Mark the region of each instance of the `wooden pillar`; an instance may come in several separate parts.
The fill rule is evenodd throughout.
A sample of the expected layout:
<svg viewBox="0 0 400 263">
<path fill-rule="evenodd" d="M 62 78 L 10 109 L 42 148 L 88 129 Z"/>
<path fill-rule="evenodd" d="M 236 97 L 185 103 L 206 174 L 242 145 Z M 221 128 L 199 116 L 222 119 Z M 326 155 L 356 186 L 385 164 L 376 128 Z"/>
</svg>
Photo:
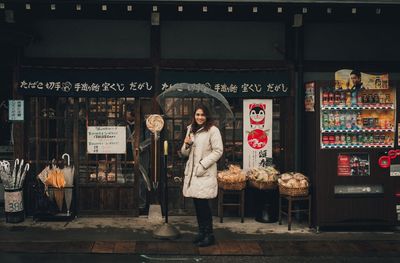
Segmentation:
<svg viewBox="0 0 400 263">
<path fill-rule="evenodd" d="M 25 124 L 27 117 L 27 104 L 28 103 L 24 102 L 24 121 L 20 122 L 13 122 L 13 134 L 12 134 L 14 141 L 14 158 L 22 158 L 26 159 L 25 148 L 25 143 L 24 136 L 25 138 L 24 130 Z M 13 54 L 12 68 L 13 72 L 12 81 L 12 100 L 24 100 L 23 96 L 18 93 L 19 74 L 20 64 L 21 52 L 21 48 L 17 47 L 12 48 L 14 55 Z"/>
<path fill-rule="evenodd" d="M 154 89 L 155 93 L 152 99 L 152 113 L 160 113 L 160 108 L 158 103 L 156 100 L 157 95 L 160 93 L 160 83 L 159 76 L 160 70 L 161 48 L 160 23 L 160 14 L 155 12 L 151 13 L 151 17 L 150 54 L 150 59 L 152 66 L 154 74 Z M 162 160 L 161 156 L 161 143 L 162 139 L 160 138 L 156 141 L 154 140 L 154 136 L 152 136 L 152 149 L 155 149 L 155 145 L 157 142 L 157 153 L 153 150 L 151 154 L 151 166 L 152 182 L 155 178 L 155 171 L 157 174 L 156 178 L 160 182 L 161 175 L 160 171 L 162 170 L 160 165 Z M 152 193 L 150 199 L 150 203 L 159 203 L 161 195 L 161 187 L 158 187 L 158 189 Z M 154 169 L 156 164 L 158 168 Z M 157 158 L 157 165 L 155 159 L 155 158 Z M 157 21 L 157 16 L 158 18 L 158 24 Z"/>
</svg>

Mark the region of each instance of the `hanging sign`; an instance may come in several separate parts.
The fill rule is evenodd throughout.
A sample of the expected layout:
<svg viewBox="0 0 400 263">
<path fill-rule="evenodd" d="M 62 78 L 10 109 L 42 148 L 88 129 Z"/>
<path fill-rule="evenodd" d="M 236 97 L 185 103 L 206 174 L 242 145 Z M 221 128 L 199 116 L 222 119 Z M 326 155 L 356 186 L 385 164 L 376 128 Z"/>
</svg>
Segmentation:
<svg viewBox="0 0 400 263">
<path fill-rule="evenodd" d="M 87 129 L 87 150 L 88 154 L 126 154 L 126 127 L 122 126 L 89 126 Z"/>
<path fill-rule="evenodd" d="M 225 97 L 257 98 L 264 97 L 275 97 L 288 96 L 290 95 L 289 84 L 289 76 L 288 71 L 176 71 L 162 70 L 160 74 L 161 92 L 178 83 L 194 83 L 203 84 L 212 89 L 220 93 Z"/>
<path fill-rule="evenodd" d="M 20 74 L 20 80 L 18 86 L 18 91 L 24 95 L 41 96 L 57 96 L 80 97 L 152 97 L 154 92 L 153 78 L 153 74 L 151 70 L 106 69 L 44 69 L 22 68 Z"/>
<path fill-rule="evenodd" d="M 23 121 L 24 119 L 24 101 L 22 100 L 9 100 L 8 111 L 9 115 L 8 117 L 10 121 Z"/>
<path fill-rule="evenodd" d="M 253 168 L 260 167 L 265 167 L 272 164 L 272 107 L 273 105 L 272 100 L 266 99 L 253 99 L 249 100 L 243 100 L 243 169 L 246 171 Z"/>
</svg>

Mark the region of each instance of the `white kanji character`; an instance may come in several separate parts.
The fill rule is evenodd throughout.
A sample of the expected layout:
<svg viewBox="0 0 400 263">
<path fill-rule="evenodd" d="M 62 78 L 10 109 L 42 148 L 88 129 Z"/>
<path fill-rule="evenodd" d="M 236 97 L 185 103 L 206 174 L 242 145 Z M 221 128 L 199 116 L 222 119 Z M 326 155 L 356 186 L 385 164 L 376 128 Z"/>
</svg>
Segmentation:
<svg viewBox="0 0 400 263">
<path fill-rule="evenodd" d="M 226 84 L 225 83 L 221 85 L 221 92 L 222 92 L 224 93 L 229 92 Z"/>
<path fill-rule="evenodd" d="M 90 87 L 89 84 L 85 82 L 86 83 L 82 83 L 81 86 L 83 91 L 91 91 L 92 89 L 91 85 Z"/>
<path fill-rule="evenodd" d="M 105 91 L 109 91 L 110 85 L 110 83 L 106 82 L 105 82 L 101 84 L 102 90 Z"/>
<path fill-rule="evenodd" d="M 248 92 L 248 88 L 249 84 L 245 83 L 241 85 L 242 92 L 245 92 L 243 93 Z"/>
<path fill-rule="evenodd" d="M 61 82 L 55 82 L 54 90 L 55 89 L 57 92 L 61 87 Z"/>
<path fill-rule="evenodd" d="M 53 90 L 55 85 L 55 82 L 48 82 L 49 83 L 46 83 L 45 87 L 47 88 L 45 89 L 52 90 Z"/>
</svg>

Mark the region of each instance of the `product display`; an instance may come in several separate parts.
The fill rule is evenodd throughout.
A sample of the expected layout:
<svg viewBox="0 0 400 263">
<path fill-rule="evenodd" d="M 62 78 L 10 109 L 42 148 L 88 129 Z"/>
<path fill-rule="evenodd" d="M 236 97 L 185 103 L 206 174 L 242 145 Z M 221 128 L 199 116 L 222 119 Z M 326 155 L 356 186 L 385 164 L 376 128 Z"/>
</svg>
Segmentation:
<svg viewBox="0 0 400 263">
<path fill-rule="evenodd" d="M 322 88 L 320 97 L 321 114 L 320 118 L 321 136 L 321 148 L 365 148 L 394 147 L 395 121 L 395 90 L 388 89 L 384 90 L 349 89 L 345 90 L 330 88 Z"/>
<path fill-rule="evenodd" d="M 279 172 L 278 170 L 271 166 L 266 166 L 268 167 L 260 167 L 254 168 L 248 171 L 247 174 L 249 185 L 255 188 L 263 190 L 268 189 L 272 189 L 276 188 Z"/>
<path fill-rule="evenodd" d="M 292 196 L 307 196 L 309 192 L 309 180 L 307 177 L 300 173 L 291 172 L 287 172 L 287 173 L 282 174 L 278 180 L 280 194 Z"/>
<path fill-rule="evenodd" d="M 248 171 L 247 174 L 249 180 L 252 180 L 260 182 L 277 182 L 279 173 L 275 168 L 271 166 L 266 166 L 268 167 L 262 167 L 254 168 Z"/>
<path fill-rule="evenodd" d="M 235 165 L 229 165 L 229 166 L 228 170 L 220 171 L 218 173 L 218 180 L 223 182 L 230 183 L 242 182 L 246 181 L 246 175 L 242 169 L 239 166 Z"/>
<path fill-rule="evenodd" d="M 300 173 L 289 172 L 281 175 L 279 179 L 278 178 L 279 185 L 281 185 L 288 188 L 307 188 L 309 185 L 309 180 L 307 177 Z"/>
</svg>

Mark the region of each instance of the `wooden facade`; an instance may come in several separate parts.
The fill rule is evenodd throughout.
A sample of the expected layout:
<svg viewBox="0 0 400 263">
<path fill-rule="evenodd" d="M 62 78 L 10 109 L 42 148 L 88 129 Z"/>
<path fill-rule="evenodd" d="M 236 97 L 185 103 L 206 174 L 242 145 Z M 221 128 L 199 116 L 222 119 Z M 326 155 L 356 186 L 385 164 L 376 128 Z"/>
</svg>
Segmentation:
<svg viewBox="0 0 400 263">
<path fill-rule="evenodd" d="M 133 13 L 126 8 L 130 3 L 116 1 L 82 4 L 80 13 L 75 3 L 56 3 L 56 11 L 49 9 L 50 3 L 31 4 L 32 10 L 26 10 L 25 3 L 5 1 L 5 10 L 13 10 L 15 23 L 8 21 L 10 15 L 2 11 L 2 24 L 6 28 L 2 35 L 12 32 L 1 45 L 11 52 L 5 54 L 8 58 L 1 66 L 3 72 L 10 74 L 14 84 L 5 86 L 12 91 L 12 98 L 23 98 L 30 110 L 25 123 L 14 123 L 14 156 L 28 158 L 37 165 L 34 172 L 39 173 L 42 166 L 51 156 L 39 157 L 48 146 L 40 146 L 41 142 L 52 143 L 52 137 L 39 131 L 54 120 L 40 116 L 37 101 L 47 99 L 39 97 L 23 97 L 17 91 L 20 69 L 25 67 L 61 69 L 68 68 L 76 69 L 103 68 L 137 70 L 150 69 L 154 75 L 152 81 L 156 90 L 153 98 L 135 98 L 135 123 L 143 123 L 144 115 L 161 112 L 155 97 L 161 90 L 161 71 L 171 70 L 187 74 L 191 72 L 224 71 L 284 71 L 289 75 L 290 91 L 289 96 L 274 98 L 279 136 L 276 140 L 274 155 L 276 163 L 281 171 L 308 171 L 307 159 L 316 160 L 316 155 L 308 153 L 309 146 L 316 143 L 311 139 L 316 131 L 305 129 L 313 124 L 303 113 L 303 82 L 312 76 L 324 78 L 325 74 L 331 74 L 339 68 L 356 67 L 364 70 L 398 72 L 400 57 L 384 54 L 379 58 L 373 57 L 366 59 L 359 54 L 352 58 L 335 59 L 338 43 L 332 41 L 328 49 L 324 49 L 321 30 L 325 26 L 358 25 L 367 21 L 376 27 L 383 26 L 382 31 L 387 33 L 395 21 L 398 5 L 391 3 L 380 5 L 376 3 L 334 4 L 259 1 L 249 2 L 243 1 L 236 4 L 208 3 L 208 12 L 203 11 L 204 3 L 193 1 L 182 1 L 183 12 L 178 11 L 178 3 L 158 2 L 150 4 L 133 0 Z M 135 181 L 131 184 L 100 184 L 77 182 L 76 197 L 76 209 L 79 214 L 139 214 L 139 182 L 138 163 L 135 162 Z M 173 152 L 168 163 L 171 213 L 191 213 L 191 204 L 180 194 L 181 184 L 175 177 L 182 177 L 184 162 Z M 118 45 L 114 51 L 111 39 L 94 38 L 93 47 L 83 44 L 91 40 L 84 36 L 70 40 L 79 36 L 67 30 L 66 44 L 56 45 L 62 42 L 62 34 L 51 36 L 58 29 L 52 23 L 68 30 L 72 29 L 65 25 L 70 23 L 77 27 L 86 28 L 87 32 L 104 29 L 103 36 L 116 36 L 112 31 L 120 32 L 118 42 L 124 39 L 121 35 L 129 33 L 130 27 L 135 29 L 139 37 L 127 36 L 129 45 Z M 79 132 L 79 98 L 73 98 L 70 138 L 57 136 L 56 143 L 69 142 L 74 162 L 81 169 L 88 164 L 88 157 L 80 158 L 85 141 Z M 314 222 L 318 222 L 317 215 L 321 216 L 327 197 L 314 195 Z M 230 162 L 235 162 L 235 153 L 240 152 L 239 138 L 232 137 L 223 139 L 228 145 L 230 139 L 235 146 L 225 154 Z M 187 114 L 165 122 L 172 127 L 179 126 L 181 132 L 187 121 Z M 229 103 L 239 115 L 243 98 L 232 98 Z M 145 131 L 143 125 L 136 128 L 135 150 Z M 173 131 L 169 139 L 175 148 L 182 138 Z M 158 193 L 146 194 L 147 202 L 156 202 Z M 344 47 L 353 51 L 358 44 L 345 42 Z M 156 153 L 152 153 L 149 162 L 149 172 L 153 166 Z M 243 37 L 245 32 L 250 32 L 247 36 L 259 37 L 257 42 Z M 328 187 L 332 187 L 328 180 L 313 187 Z M 329 162 L 331 157 L 327 152 L 321 163 Z M 219 33 L 226 37 L 227 43 L 217 37 Z M 59 122 L 68 123 L 61 113 Z M 140 160 L 140 153 L 135 152 L 134 160 Z M 238 31 L 230 30 L 230 23 L 236 26 Z M 391 44 L 386 44 L 393 52 L 397 52 Z M 106 11 L 102 10 L 102 4 L 108 4 Z M 191 47 L 197 34 L 197 45 Z M 315 172 L 309 172 L 316 183 Z M 250 191 L 246 197 L 251 199 L 254 195 Z M 228 12 L 228 6 L 233 6 L 233 12 Z M 93 52 L 96 47 L 104 53 Z M 83 47 L 79 50 L 79 46 L 73 42 L 81 43 Z M 316 40 L 320 41 L 320 46 L 315 46 Z M 251 209 L 246 209 L 247 214 L 252 214 Z M 352 15 L 353 7 L 358 10 Z M 67 52 L 64 47 L 73 49 Z M 368 47 L 368 43 L 360 40 L 364 44 Z M 334 50 L 332 57 L 329 50 Z M 328 8 L 334 11 L 329 14 Z"/>
</svg>

